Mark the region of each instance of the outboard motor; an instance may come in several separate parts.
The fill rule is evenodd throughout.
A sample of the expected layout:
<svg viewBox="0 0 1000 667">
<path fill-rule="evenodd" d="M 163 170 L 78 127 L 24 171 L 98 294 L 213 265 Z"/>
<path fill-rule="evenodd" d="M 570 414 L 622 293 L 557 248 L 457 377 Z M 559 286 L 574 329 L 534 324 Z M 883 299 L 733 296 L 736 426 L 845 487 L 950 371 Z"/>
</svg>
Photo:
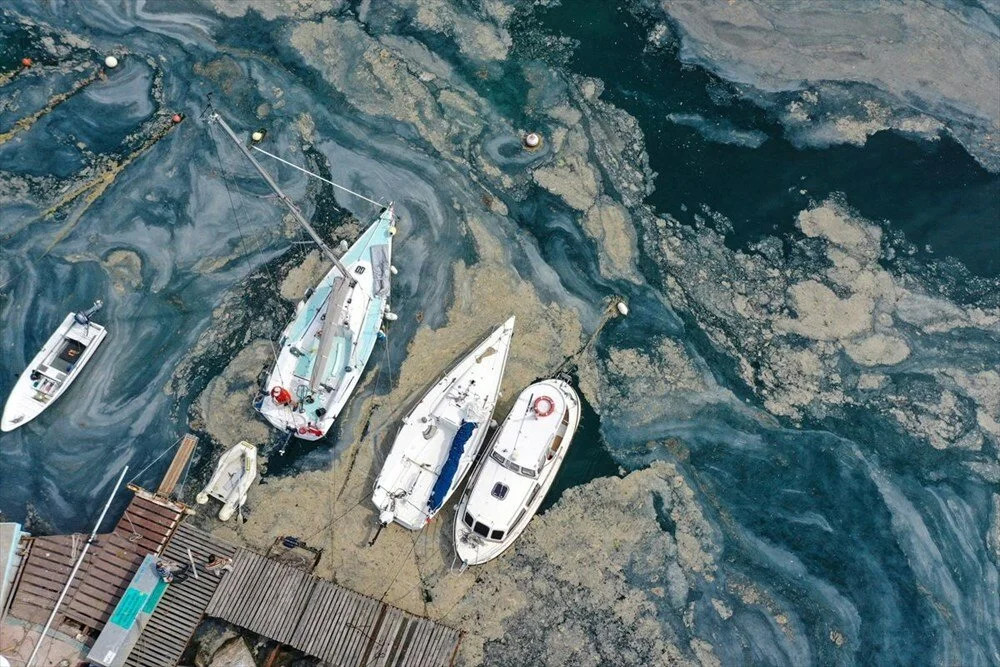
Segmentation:
<svg viewBox="0 0 1000 667">
<path fill-rule="evenodd" d="M 89 324 L 91 317 L 103 307 L 103 300 L 96 300 L 92 306 L 87 310 L 81 313 L 75 313 L 75 320 L 78 324 L 83 325 Z"/>
</svg>

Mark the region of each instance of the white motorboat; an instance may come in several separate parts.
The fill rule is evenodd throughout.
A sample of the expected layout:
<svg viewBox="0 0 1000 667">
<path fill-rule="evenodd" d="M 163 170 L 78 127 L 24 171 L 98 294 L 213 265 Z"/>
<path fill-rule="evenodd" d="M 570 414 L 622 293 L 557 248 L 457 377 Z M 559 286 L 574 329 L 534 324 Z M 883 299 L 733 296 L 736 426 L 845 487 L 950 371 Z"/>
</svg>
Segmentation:
<svg viewBox="0 0 1000 667">
<path fill-rule="evenodd" d="M 475 460 L 485 440 L 496 404 L 510 346 L 515 319 L 511 317 L 454 366 L 431 388 L 405 417 L 374 486 L 373 501 L 380 512 L 380 524 L 385 525 L 393 521 L 411 530 L 418 530 L 434 517 L 460 483 Z"/>
<path fill-rule="evenodd" d="M 79 313 L 70 313 L 50 337 L 16 382 L 5 405 L 0 423 L 0 431 L 11 431 L 31 421 L 63 394 L 80 374 L 108 333 L 104 327 L 91 321 L 91 317 L 103 306 L 99 299 L 89 310 Z"/>
<path fill-rule="evenodd" d="M 210 497 L 221 501 L 223 505 L 218 515 L 220 520 L 227 521 L 235 511 L 246 503 L 248 491 L 257 476 L 257 450 L 255 446 L 245 441 L 241 441 L 221 455 L 212 477 L 202 491 L 196 495 L 197 504 L 205 504 Z"/>
<path fill-rule="evenodd" d="M 333 252 L 253 155 L 252 149 L 315 177 L 319 177 L 252 144 L 249 149 L 216 112 L 209 117 L 221 127 L 334 266 L 298 304 L 294 318 L 284 329 L 274 366 L 253 407 L 273 426 L 300 439 L 316 440 L 326 435 L 356 387 L 374 349 L 384 319 L 393 320 L 396 316 L 389 311 L 391 275 L 396 270 L 391 265 L 391 240 L 396 231 L 393 205 L 384 206 L 325 179 L 327 183 L 380 206 L 379 216 L 340 258 Z"/>
<path fill-rule="evenodd" d="M 548 379 L 533 384 L 522 391 L 473 473 L 456 511 L 455 532 L 456 553 L 463 562 L 470 565 L 480 564 L 497 557 L 511 545 L 524 530 L 547 494 L 565 457 L 580 420 L 580 401 L 572 387 L 560 379 Z"/>
</svg>

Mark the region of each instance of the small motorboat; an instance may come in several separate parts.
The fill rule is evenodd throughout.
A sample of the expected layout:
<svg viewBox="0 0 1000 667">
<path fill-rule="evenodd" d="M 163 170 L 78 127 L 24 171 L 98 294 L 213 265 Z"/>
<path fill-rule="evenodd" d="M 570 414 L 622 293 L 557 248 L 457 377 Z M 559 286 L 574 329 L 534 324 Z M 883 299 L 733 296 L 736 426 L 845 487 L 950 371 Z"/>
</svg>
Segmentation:
<svg viewBox="0 0 1000 667">
<path fill-rule="evenodd" d="M 104 327 L 93 322 L 91 318 L 104 304 L 99 300 L 85 312 L 69 313 L 33 359 L 17 381 L 5 405 L 0 423 L 0 431 L 9 432 L 31 421 L 63 394 L 80 374 L 108 333 Z"/>
<path fill-rule="evenodd" d="M 538 509 L 552 484 L 568 450 L 580 420 L 580 401 L 572 387 L 560 379 L 549 379 L 532 384 L 522 392 L 474 471 L 456 511 L 455 532 L 456 553 L 463 562 L 470 565 L 482 564 L 498 556 L 510 546 L 524 530 Z"/>
<path fill-rule="evenodd" d="M 490 425 L 509 351 L 515 318 L 511 317 L 462 359 L 435 384 L 406 416 L 374 486 L 373 501 L 380 512 L 380 524 L 384 526 L 394 521 L 411 530 L 418 530 L 433 518 L 461 482 L 479 453 Z"/>
<path fill-rule="evenodd" d="M 245 441 L 241 441 L 223 454 L 218 461 L 213 476 L 205 487 L 196 497 L 197 504 L 205 504 L 210 496 L 222 502 L 223 506 L 218 514 L 219 520 L 226 521 L 231 518 L 235 511 L 246 503 L 247 493 L 257 474 L 257 447 Z"/>
</svg>

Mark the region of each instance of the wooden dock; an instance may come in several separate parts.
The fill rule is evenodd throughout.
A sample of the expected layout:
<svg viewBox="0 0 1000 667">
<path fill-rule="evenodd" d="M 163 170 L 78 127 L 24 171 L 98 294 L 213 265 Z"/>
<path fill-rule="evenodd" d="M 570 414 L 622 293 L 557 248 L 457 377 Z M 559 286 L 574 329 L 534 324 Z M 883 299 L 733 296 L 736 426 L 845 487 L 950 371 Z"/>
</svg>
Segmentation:
<svg viewBox="0 0 1000 667">
<path fill-rule="evenodd" d="M 206 609 L 206 615 L 220 618 L 242 628 L 292 647 L 337 667 L 439 666 L 446 667 L 452 663 L 460 638 L 458 631 L 426 619 L 420 618 L 379 601 L 317 578 L 293 566 L 276 562 L 245 549 L 238 549 L 235 553 L 232 572 L 223 578 Z"/>
<path fill-rule="evenodd" d="M 169 497 L 173 492 L 184 471 L 187 467 L 191 456 L 199 441 L 197 437 L 191 434 L 187 434 L 183 437 L 177 452 L 169 467 L 157 488 L 156 495 L 163 497 Z"/>
<path fill-rule="evenodd" d="M 182 582 L 168 586 L 136 645 L 126 660 L 126 665 L 133 667 L 159 667 L 178 664 L 184 650 L 202 619 L 206 608 L 220 582 L 232 573 L 206 571 L 203 566 L 213 556 L 233 557 L 235 550 L 234 546 L 188 524 L 182 524 L 175 532 L 163 553 L 166 558 L 178 563 L 194 561 L 198 577 L 190 575 Z"/>
<path fill-rule="evenodd" d="M 64 601 L 53 627 L 71 636 L 95 634 L 102 628 L 146 555 L 160 553 L 178 525 L 183 513 L 183 507 L 140 490 L 135 495 L 111 533 L 98 535 Z M 28 539 L 27 551 L 11 601 L 9 612 L 12 617 L 35 623 L 44 623 L 51 612 L 66 580 L 87 539 L 87 535 L 64 535 Z"/>
</svg>

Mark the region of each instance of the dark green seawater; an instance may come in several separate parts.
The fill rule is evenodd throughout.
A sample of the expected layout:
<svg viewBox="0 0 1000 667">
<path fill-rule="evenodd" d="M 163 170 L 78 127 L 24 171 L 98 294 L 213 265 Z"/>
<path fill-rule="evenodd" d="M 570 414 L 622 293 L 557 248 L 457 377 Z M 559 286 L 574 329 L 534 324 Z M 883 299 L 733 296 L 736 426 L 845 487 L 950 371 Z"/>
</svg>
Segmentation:
<svg viewBox="0 0 1000 667">
<path fill-rule="evenodd" d="M 270 277 L 297 263 L 306 250 L 275 230 L 276 208 L 258 179 L 234 162 L 221 164 L 200 115 L 210 102 L 239 128 L 267 125 L 271 147 L 359 190 L 394 198 L 403 216 L 389 343 L 378 343 L 359 395 L 327 438 L 317 444 L 266 442 L 269 478 L 340 463 L 365 398 L 388 396 L 417 327 L 446 324 L 456 262 L 474 267 L 479 257 L 462 221 L 470 212 L 483 218 L 514 269 L 546 302 L 573 310 L 589 335 L 611 294 L 627 298 L 631 315 L 607 323 L 575 381 L 585 399 L 581 426 L 542 512 L 555 513 L 572 488 L 667 462 L 693 493 L 714 544 L 712 571 L 677 570 L 677 553 L 620 554 L 621 563 L 580 563 L 622 570 L 631 588 L 614 592 L 618 602 L 640 596 L 661 634 L 641 637 L 619 617 L 565 618 L 590 641 L 598 664 L 651 664 L 663 656 L 635 648 L 669 639 L 687 661 L 695 661 L 694 639 L 709 644 L 721 664 L 1000 665 L 1000 557 L 990 532 L 1000 508 L 996 394 L 1000 391 L 1000 334 L 994 312 L 1000 301 L 1000 176 L 985 169 L 947 132 L 932 140 L 893 131 L 878 131 L 861 145 L 803 146 L 775 113 L 781 103 L 684 61 L 677 33 L 650 40 L 664 17 L 648 3 L 589 0 L 514 4 L 502 29 L 477 2 L 449 3 L 445 29 L 420 22 L 417 7 L 403 0 L 339 3 L 299 16 L 222 16 L 204 2 L 15 4 L 0 11 L 0 134 L 99 65 L 105 53 L 127 51 L 119 67 L 0 146 L 0 391 L 2 396 L 63 314 L 103 297 L 111 335 L 88 379 L 32 424 L 0 437 L 0 512 L 42 533 L 87 529 L 121 462 L 152 483 L 166 464 L 154 458 L 188 429 L 199 395 L 249 341 L 280 331 L 291 305 L 276 297 Z M 909 310 L 890 304 L 872 324 L 907 344 L 903 360 L 866 365 L 853 361 L 844 342 L 781 331 L 776 320 L 734 317 L 733 282 L 751 302 L 782 303 L 782 318 L 799 316 L 789 295 L 757 293 L 768 270 L 789 284 L 830 279 L 826 245 L 803 235 L 796 218 L 826 201 L 882 233 L 875 266 Z M 643 155 L 653 173 L 636 202 L 619 195 L 601 144 L 577 156 L 599 174 L 599 193 L 626 209 L 638 256 L 630 276 L 600 273 L 609 249 L 594 241 L 582 212 L 539 184 L 536 172 L 566 157 L 548 145 L 557 130 L 612 137 Z M 44 210 L 63 194 L 135 150 L 154 122 L 178 111 L 186 120 L 124 171 L 91 206 L 74 203 L 43 219 Z M 281 167 L 276 176 L 326 234 L 369 212 Z M 541 664 L 553 630 L 518 633 L 512 620 L 509 642 L 486 646 L 488 664 Z M 655 516 L 642 529 L 683 539 L 667 501 L 650 491 Z M 510 33 L 510 51 L 484 55 L 470 35 L 475 24 Z M 613 497 L 590 509 L 611 531 L 643 518 L 610 513 Z M 310 51 L 292 36 L 303 25 L 319 43 L 339 28 L 353 37 Z M 122 251 L 138 258 L 138 275 L 126 281 L 108 260 Z M 577 92 L 583 76 L 602 81 L 600 101 L 584 102 Z M 572 128 L 548 113 L 559 104 L 588 113 Z M 519 133 L 534 129 L 547 136 L 542 151 L 524 152 Z M 191 485 L 208 476 L 212 457 L 209 447 L 193 466 Z M 242 194 L 236 227 L 222 172 Z M 812 394 L 793 413 L 780 405 L 785 391 Z M 668 262 L 660 242 L 671 233 L 683 254 Z M 375 68 L 383 49 L 402 64 L 390 72 Z M 394 429 L 370 422 L 362 429 L 383 441 Z M 613 106 L 636 119 L 638 134 L 609 111 Z M 439 102 L 450 91 L 476 113 Z M 206 331 L 218 336 L 192 357 L 191 349 Z M 302 152 L 305 114 L 314 126 L 309 148 Z M 508 214 L 485 212 L 494 196 Z M 847 300 L 851 289 L 836 283 L 835 296 Z M 16 66 L 25 55 L 36 62 L 29 71 Z M 655 224 L 670 217 L 682 231 Z"/>
</svg>

